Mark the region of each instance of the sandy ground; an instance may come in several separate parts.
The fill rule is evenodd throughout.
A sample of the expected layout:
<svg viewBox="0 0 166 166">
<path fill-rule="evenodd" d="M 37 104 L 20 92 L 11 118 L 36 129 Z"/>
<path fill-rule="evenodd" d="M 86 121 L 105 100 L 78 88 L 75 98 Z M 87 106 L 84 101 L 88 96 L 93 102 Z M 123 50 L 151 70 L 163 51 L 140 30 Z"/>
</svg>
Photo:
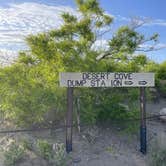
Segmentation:
<svg viewBox="0 0 166 166">
<path fill-rule="evenodd" d="M 82 133 L 78 134 L 78 132 L 74 132 L 73 141 L 73 151 L 74 152 L 70 153 L 71 159 L 68 161 L 67 166 L 127 166 L 148 166 L 147 162 L 149 156 L 141 154 L 139 150 L 139 133 L 137 133 L 133 136 L 122 133 L 119 128 L 108 126 L 104 128 L 84 128 Z M 65 142 L 65 130 L 58 130 L 52 135 L 50 135 L 50 131 L 39 132 L 31 133 L 24 133 L 3 135 L 2 133 L 0 136 L 0 147 L 2 148 L 6 144 L 8 139 L 13 138 L 17 138 L 29 136 L 35 139 L 42 138 L 46 139 L 52 142 Z M 151 144 L 154 139 L 159 139 L 162 147 L 166 145 L 165 139 L 166 141 L 166 123 L 163 123 L 158 120 L 153 120 L 151 121 L 147 121 L 148 151 L 149 154 Z M 19 162 L 16 166 L 49 166 L 47 162 L 31 151 L 23 160 Z M 166 106 L 166 100 L 161 99 L 159 103 L 147 103 L 147 110 L 148 114 L 157 114 L 160 109 Z M 3 160 L 2 150 L 0 153 L 0 166 L 4 166 Z"/>
</svg>

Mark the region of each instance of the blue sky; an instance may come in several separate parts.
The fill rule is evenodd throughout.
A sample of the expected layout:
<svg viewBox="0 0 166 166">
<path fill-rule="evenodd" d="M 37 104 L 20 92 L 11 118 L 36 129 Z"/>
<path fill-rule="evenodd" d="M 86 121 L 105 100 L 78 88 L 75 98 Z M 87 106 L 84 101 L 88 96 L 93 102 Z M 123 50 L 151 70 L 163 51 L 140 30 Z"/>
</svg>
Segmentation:
<svg viewBox="0 0 166 166">
<path fill-rule="evenodd" d="M 5 58 L 10 59 L 12 57 L 16 57 L 18 50 L 25 49 L 26 45 L 24 41 L 25 37 L 29 34 L 34 33 L 34 34 L 42 31 L 47 31 L 50 29 L 59 27 L 63 23 L 59 16 L 61 12 L 66 11 L 70 12 L 76 15 L 78 14 L 75 4 L 73 0 L 1 0 L 0 3 L 0 58 Z M 145 25 L 137 30 L 147 36 L 157 32 L 160 36 L 159 41 L 161 42 L 155 47 L 160 48 L 165 48 L 158 51 L 154 51 L 146 53 L 149 57 L 157 62 L 161 62 L 166 60 L 166 14 L 165 10 L 166 2 L 165 0 L 100 0 L 101 7 L 109 14 L 114 15 L 114 23 L 112 26 L 112 30 L 113 32 L 121 25 L 129 24 L 131 18 L 137 17 L 144 18 L 149 21 Z M 106 38 L 102 38 L 101 40 L 106 40 Z"/>
<path fill-rule="evenodd" d="M 160 36 L 159 40 L 161 44 L 161 46 L 165 47 L 166 45 L 166 11 L 165 13 L 166 5 L 166 1 L 164 0 L 100 0 L 101 4 L 102 7 L 107 11 L 108 11 L 114 15 L 119 15 L 126 18 L 137 17 L 141 17 L 150 18 L 148 19 L 152 20 L 152 25 L 146 26 L 139 29 L 139 31 L 146 35 L 147 36 L 154 33 L 158 33 Z M 162 62 L 162 61 L 166 60 L 166 49 L 162 49 L 160 50 L 147 53 L 149 56 L 151 58 L 158 62 Z"/>
</svg>

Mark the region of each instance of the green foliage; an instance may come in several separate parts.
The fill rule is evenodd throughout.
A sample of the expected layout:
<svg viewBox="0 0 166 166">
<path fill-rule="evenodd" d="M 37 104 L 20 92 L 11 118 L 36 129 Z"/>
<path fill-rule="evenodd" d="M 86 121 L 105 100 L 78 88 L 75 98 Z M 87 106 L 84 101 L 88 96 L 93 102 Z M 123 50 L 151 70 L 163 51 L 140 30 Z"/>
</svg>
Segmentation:
<svg viewBox="0 0 166 166">
<path fill-rule="evenodd" d="M 22 146 L 25 148 L 23 149 L 32 150 L 33 148 L 33 143 L 30 141 L 24 138 L 24 139 L 21 140 Z"/>
<path fill-rule="evenodd" d="M 133 53 L 140 43 L 144 38 L 144 36 L 139 34 L 139 33 L 135 31 L 132 28 L 131 30 L 128 26 L 124 26 L 120 28 L 115 34 L 111 40 L 109 44 L 112 51 L 116 52 L 116 54 L 121 52 L 126 54 L 130 54 Z"/>
<path fill-rule="evenodd" d="M 49 143 L 45 140 L 38 140 L 37 143 L 37 150 L 39 151 L 39 155 L 40 155 L 45 159 L 51 164 L 56 166 L 61 166 L 65 165 L 66 161 L 65 149 L 64 144 L 56 143 L 55 145 L 55 149 L 53 149 L 53 145 Z"/>
<path fill-rule="evenodd" d="M 138 48 L 140 44 L 145 43 L 145 41 L 157 42 L 156 41 L 158 37 L 156 33 L 156 35 L 152 35 L 149 40 L 145 39 L 145 36 L 136 31 L 136 29 L 127 26 L 123 26 L 119 28 L 113 36 L 113 37 L 114 38 L 110 39 L 109 44 L 110 47 L 108 52 L 109 53 L 104 56 L 106 57 L 109 55 L 111 55 L 111 58 L 118 59 L 119 59 L 119 61 L 127 62 L 132 59 L 135 61 L 138 61 L 139 59 L 139 63 L 141 63 L 145 64 L 146 62 L 146 57 L 144 56 L 140 56 L 137 58 L 135 58 L 135 51 L 139 50 Z"/>
<path fill-rule="evenodd" d="M 88 88 L 81 90 L 80 88 L 81 94 L 79 91 L 80 99 L 80 107 L 81 111 L 80 109 L 81 122 L 88 124 L 95 124 L 97 120 L 97 117 L 98 111 L 96 103 L 97 98 L 98 94 L 97 96 L 97 91 L 95 89 Z"/>
<path fill-rule="evenodd" d="M 60 143 L 56 143 L 55 146 L 54 154 L 53 155 L 53 159 L 51 161 L 52 164 L 56 166 L 66 166 L 66 163 L 68 159 L 68 156 L 66 155 L 65 148 L 64 144 Z"/>
<path fill-rule="evenodd" d="M 78 90 L 79 89 L 75 90 L 75 95 L 80 97 L 80 106 L 81 122 L 83 122 L 87 124 L 95 124 L 101 122 L 117 122 L 122 121 L 128 119 L 138 118 L 138 109 L 137 111 L 138 106 L 136 105 L 134 101 L 138 101 L 139 92 L 138 89 L 132 88 L 125 88 L 121 89 L 117 88 L 111 89 L 113 88 L 104 88 L 106 89 L 98 88 L 88 88 L 84 89 L 80 89 L 79 93 L 78 94 Z M 122 103 L 127 103 L 125 104 Z"/>
<path fill-rule="evenodd" d="M 114 155 L 116 154 L 115 149 L 114 147 L 110 146 L 106 148 L 106 151 Z"/>
<path fill-rule="evenodd" d="M 150 66 L 152 67 L 153 65 L 153 71 L 157 72 L 156 73 L 155 77 L 156 83 L 156 85 L 160 93 L 163 97 L 166 97 L 166 61 L 160 64 L 155 64 Z"/>
<path fill-rule="evenodd" d="M 150 59 L 144 67 L 144 70 L 147 72 L 155 72 L 156 73 L 160 65 L 154 62 L 155 61 L 150 61 Z"/>
<path fill-rule="evenodd" d="M 165 166 L 166 162 L 166 149 L 164 150 L 160 150 L 156 152 L 156 151 L 152 154 L 153 162 L 152 160 L 152 165 L 150 166 Z"/>
<path fill-rule="evenodd" d="M 53 156 L 52 148 L 51 144 L 50 144 L 45 140 L 38 140 L 37 143 L 37 148 L 39 152 L 39 153 L 43 158 L 47 160 L 51 160 L 53 158 L 52 154 Z"/>
<path fill-rule="evenodd" d="M 101 8 L 100 9 L 99 4 L 97 0 L 76 0 L 76 2 L 80 11 L 84 14 L 89 14 L 87 13 L 96 14 L 101 14 L 103 12 Z"/>
<path fill-rule="evenodd" d="M 63 12 L 62 17 L 65 23 L 72 23 L 70 22 L 74 23 L 78 20 L 77 19 L 75 16 L 71 15 L 68 13 L 64 13 Z"/>
<path fill-rule="evenodd" d="M 21 51 L 16 62 L 10 66 L 2 68 L 0 68 L 0 95 L 0 102 L 1 110 L 5 113 L 6 117 L 13 120 L 20 125 L 32 125 L 38 122 L 42 122 L 46 113 L 51 110 L 56 110 L 56 115 L 60 120 L 64 119 L 65 114 L 66 90 L 65 88 L 59 88 L 59 72 L 98 72 L 112 72 L 119 71 L 134 72 L 143 71 L 146 65 L 148 60 L 145 55 L 135 55 L 135 52 L 140 43 L 144 41 L 145 37 L 134 29 L 124 26 L 117 30 L 117 31 L 109 41 L 109 47 L 108 51 L 102 51 L 100 48 L 96 50 L 92 49 L 95 42 L 104 34 L 103 29 L 108 28 L 114 19 L 105 13 L 100 7 L 98 0 L 76 0 L 77 5 L 81 15 L 80 19 L 68 13 L 62 13 L 62 17 L 64 24 L 58 29 L 54 29 L 47 32 L 34 35 L 29 35 L 26 40 L 29 50 L 27 51 Z M 126 92 L 119 89 L 114 90 L 106 89 L 91 89 L 82 90 L 78 88 L 76 92 L 80 95 L 81 101 L 81 120 L 87 123 L 95 123 L 97 119 L 104 120 L 105 118 L 112 119 L 124 118 L 125 116 L 130 117 L 132 113 L 128 113 L 119 104 L 125 101 L 124 95 Z M 102 53 L 106 53 L 106 56 L 99 60 L 96 58 Z M 149 39 L 155 41 L 156 41 L 157 35 L 155 35 Z M 123 94 L 120 96 L 117 94 Z"/>
<path fill-rule="evenodd" d="M 59 72 L 64 71 L 106 71 L 107 67 L 104 60 L 100 62 L 96 61 L 97 52 L 92 50 L 91 49 L 96 34 L 92 31 L 92 27 L 95 23 L 95 20 L 90 16 L 97 14 L 97 16 L 109 23 L 109 16 L 106 16 L 99 7 L 97 1 L 87 1 L 79 8 L 86 7 L 90 15 L 88 16 L 85 14 L 81 19 L 77 20 L 75 16 L 73 16 L 68 13 L 63 13 L 62 17 L 64 21 L 64 25 L 58 30 L 52 30 L 47 33 L 43 33 L 36 35 L 29 35 L 26 40 L 30 50 L 21 52 L 16 63 L 8 67 L 2 68 L 0 70 L 0 75 L 2 79 L 0 81 L 0 95 L 1 111 L 5 112 L 6 117 L 15 120 L 16 123 L 20 125 L 31 125 L 37 122 L 43 121 L 44 114 L 50 110 L 55 109 L 60 120 L 64 111 L 65 89 L 58 87 L 59 79 Z M 93 10 L 89 9 L 93 6 Z M 103 28 L 106 25 L 102 25 Z"/>
<path fill-rule="evenodd" d="M 119 103 L 124 101 L 123 97 L 120 97 L 120 95 L 117 95 L 115 94 L 111 96 L 110 95 L 105 97 L 101 103 L 102 104 L 98 105 L 98 109 L 100 110 L 98 114 L 98 120 L 101 121 L 114 121 L 118 123 L 122 123 L 120 122 L 127 119 L 132 119 L 137 117 L 138 116 L 138 112 L 137 110 L 133 110 L 133 107 L 127 106 L 130 104 L 121 104 Z M 134 102 L 134 99 L 133 100 Z"/>
<path fill-rule="evenodd" d="M 50 73 L 51 68 L 50 68 L 48 64 L 43 64 L 36 66 L 29 66 L 22 64 L 16 64 L 12 66 L 2 69 L 1 72 L 3 79 L 0 80 L 0 84 L 2 85 L 0 88 L 1 94 L 0 92 L 2 106 L 1 107 L 1 111 L 5 112 L 7 117 L 14 119 L 18 124 L 33 124 L 33 123 L 42 121 L 43 117 L 43 114 L 48 110 L 54 109 L 55 105 L 58 111 L 58 106 L 54 102 L 60 100 L 56 97 L 55 90 L 60 96 L 62 92 L 63 95 L 63 91 L 59 92 L 55 86 L 55 78 L 57 79 L 58 75 L 57 75 Z"/>
<path fill-rule="evenodd" d="M 146 63 L 147 65 L 147 57 L 144 55 L 139 55 L 135 57 L 134 58 L 135 64 L 142 66 L 143 67 Z"/>
<path fill-rule="evenodd" d="M 162 80 L 166 80 L 166 61 L 164 62 L 161 64 L 160 64 L 157 72 L 158 76 L 158 78 Z"/>
<path fill-rule="evenodd" d="M 166 97 L 166 80 L 159 80 L 157 85 L 160 93 L 163 97 Z"/>
<path fill-rule="evenodd" d="M 148 165 L 151 166 L 165 166 L 166 162 L 166 147 L 165 145 L 161 145 L 161 142 L 158 142 L 156 139 L 154 142 L 153 140 L 152 146 L 151 146 L 148 158 Z"/>
<path fill-rule="evenodd" d="M 15 144 L 17 143 L 14 143 L 9 146 L 9 147 L 4 153 L 5 160 L 4 161 L 5 166 L 15 166 L 18 161 L 22 159 L 25 154 L 25 149 L 21 146 Z"/>
</svg>

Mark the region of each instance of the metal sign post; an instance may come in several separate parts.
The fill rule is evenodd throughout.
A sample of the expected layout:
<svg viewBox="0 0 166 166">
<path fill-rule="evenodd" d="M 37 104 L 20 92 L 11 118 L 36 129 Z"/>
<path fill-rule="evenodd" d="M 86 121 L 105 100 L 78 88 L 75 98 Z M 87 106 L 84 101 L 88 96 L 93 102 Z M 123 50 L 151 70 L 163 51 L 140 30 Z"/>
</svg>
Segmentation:
<svg viewBox="0 0 166 166">
<path fill-rule="evenodd" d="M 73 89 L 72 87 L 68 87 L 67 90 L 67 108 L 66 123 L 66 152 L 68 153 L 72 151 L 72 131 L 73 119 L 72 121 L 73 117 Z"/>
<path fill-rule="evenodd" d="M 72 124 L 73 104 L 73 88 L 76 87 L 140 87 L 140 104 L 141 116 L 140 135 L 140 151 L 144 154 L 146 154 L 146 111 L 145 104 L 146 106 L 145 91 L 145 87 L 153 87 L 155 84 L 154 78 L 154 73 L 130 73 L 118 72 L 114 73 L 104 72 L 93 72 L 73 73 L 70 72 L 66 73 L 60 73 L 60 86 L 63 87 L 67 87 L 67 107 L 66 128 L 66 150 L 68 154 L 72 149 Z"/>
<path fill-rule="evenodd" d="M 147 141 L 146 140 L 146 100 L 145 91 L 145 87 L 140 87 L 140 106 L 141 116 L 140 120 L 141 118 L 140 133 L 140 151 L 144 154 L 146 154 Z"/>
</svg>

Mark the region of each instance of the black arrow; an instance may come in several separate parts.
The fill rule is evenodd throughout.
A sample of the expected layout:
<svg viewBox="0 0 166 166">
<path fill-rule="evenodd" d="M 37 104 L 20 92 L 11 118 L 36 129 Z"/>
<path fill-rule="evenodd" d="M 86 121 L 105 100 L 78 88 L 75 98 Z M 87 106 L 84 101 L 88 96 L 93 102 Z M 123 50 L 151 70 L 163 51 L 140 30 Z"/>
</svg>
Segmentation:
<svg viewBox="0 0 166 166">
<path fill-rule="evenodd" d="M 138 84 L 141 85 L 146 85 L 148 83 L 145 81 L 139 81 Z"/>
<path fill-rule="evenodd" d="M 125 81 L 124 84 L 128 85 L 132 85 L 134 83 L 131 81 Z"/>
</svg>

